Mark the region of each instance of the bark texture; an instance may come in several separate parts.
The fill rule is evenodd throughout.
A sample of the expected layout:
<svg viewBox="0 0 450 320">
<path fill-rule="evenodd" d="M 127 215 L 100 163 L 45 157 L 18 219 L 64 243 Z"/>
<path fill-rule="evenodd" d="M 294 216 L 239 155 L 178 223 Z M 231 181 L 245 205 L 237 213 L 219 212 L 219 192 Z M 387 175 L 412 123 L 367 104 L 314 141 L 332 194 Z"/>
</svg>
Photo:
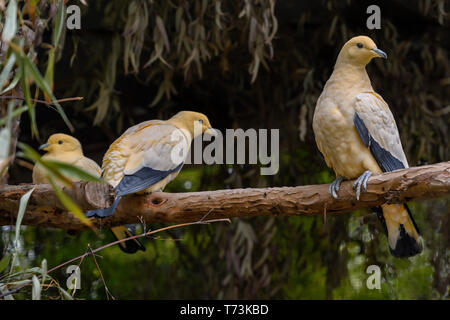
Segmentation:
<svg viewBox="0 0 450 320">
<path fill-rule="evenodd" d="M 401 203 L 414 200 L 445 197 L 450 195 L 450 161 L 441 163 L 395 171 L 374 176 L 369 179 L 367 192 L 363 192 L 359 201 L 357 201 L 352 186 L 353 181 L 342 182 L 338 200 L 334 199 L 328 193 L 328 185 L 315 185 L 292 187 L 234 189 L 185 193 L 171 193 L 157 192 L 145 195 L 132 195 L 122 198 L 113 217 L 93 219 L 95 227 L 106 228 L 124 224 L 162 222 L 195 222 L 208 214 L 207 219 L 265 216 L 317 215 L 346 213 L 357 209 L 374 207 L 386 203 Z M 74 230 L 86 229 L 87 227 L 71 214 L 67 212 L 54 193 L 50 185 L 41 185 L 24 184 L 16 186 L 6 185 L 0 191 L 0 225 L 14 225 L 21 196 L 34 187 L 22 224 Z M 112 203 L 114 198 L 114 190 L 106 184 L 81 182 L 63 190 L 84 210 L 109 207 Z"/>
</svg>

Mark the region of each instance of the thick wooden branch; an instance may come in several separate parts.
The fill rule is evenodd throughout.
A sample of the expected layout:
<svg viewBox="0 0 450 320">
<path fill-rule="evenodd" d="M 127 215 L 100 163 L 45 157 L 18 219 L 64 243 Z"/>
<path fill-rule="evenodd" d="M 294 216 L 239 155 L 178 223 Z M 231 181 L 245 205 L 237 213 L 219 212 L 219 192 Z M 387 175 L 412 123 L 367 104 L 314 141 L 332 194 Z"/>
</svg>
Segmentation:
<svg viewBox="0 0 450 320">
<path fill-rule="evenodd" d="M 292 187 L 266 188 L 257 189 L 251 188 L 185 193 L 168 193 L 158 192 L 146 195 L 131 195 L 123 198 L 113 216 L 102 219 L 93 219 L 96 227 L 105 228 L 124 224 L 162 222 L 190 222 L 199 220 L 209 212 L 207 219 L 264 216 L 316 215 L 345 213 L 356 209 L 373 207 L 386 203 L 402 203 L 412 200 L 445 197 L 450 195 L 450 162 L 436 164 L 400 170 L 371 177 L 368 182 L 368 191 L 362 193 L 360 201 L 356 201 L 355 193 L 352 187 L 352 181 L 343 182 L 339 193 L 340 199 L 335 200 L 328 193 L 328 185 L 316 185 Z M 23 184 L 18 186 L 5 186 L 0 192 L 0 225 L 14 225 L 21 196 L 34 187 L 22 224 L 59 228 L 69 230 L 77 230 L 87 228 L 80 221 L 67 212 L 57 198 L 50 185 L 39 185 Z M 109 207 L 114 199 L 114 193 L 111 187 L 105 184 L 79 182 L 72 188 L 63 189 L 84 210 Z"/>
</svg>

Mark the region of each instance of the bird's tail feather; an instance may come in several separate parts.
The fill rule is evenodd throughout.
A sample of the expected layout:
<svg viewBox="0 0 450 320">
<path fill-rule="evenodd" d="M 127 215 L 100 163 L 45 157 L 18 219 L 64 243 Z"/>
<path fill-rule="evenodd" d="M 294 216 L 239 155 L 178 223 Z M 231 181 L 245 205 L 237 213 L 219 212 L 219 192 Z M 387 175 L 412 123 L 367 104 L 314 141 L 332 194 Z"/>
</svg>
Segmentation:
<svg viewBox="0 0 450 320">
<path fill-rule="evenodd" d="M 92 217 L 97 217 L 102 218 L 112 216 L 115 211 L 118 204 L 121 198 L 121 196 L 116 196 L 116 197 L 111 207 L 103 209 L 99 209 L 93 210 L 88 211 L 85 216 L 89 218 Z"/>
<path fill-rule="evenodd" d="M 420 232 L 407 205 L 405 204 L 390 204 L 388 205 L 383 205 L 377 211 L 377 215 L 381 223 L 388 238 L 390 251 L 392 255 L 399 258 L 415 256 L 421 252 L 423 247 Z"/>
<path fill-rule="evenodd" d="M 133 240 L 129 240 L 119 243 L 119 246 L 122 251 L 130 254 L 135 253 L 139 250 L 145 251 L 146 249 L 145 247 L 139 239 L 131 239 Z M 130 237 L 135 235 L 133 226 L 118 226 L 120 227 L 115 227 L 111 228 L 111 230 L 115 238 L 118 240 Z"/>
<path fill-rule="evenodd" d="M 117 195 L 114 201 L 112 206 L 109 208 L 109 212 L 108 216 L 110 216 L 114 213 L 119 202 L 121 198 L 121 196 L 119 195 Z"/>
</svg>

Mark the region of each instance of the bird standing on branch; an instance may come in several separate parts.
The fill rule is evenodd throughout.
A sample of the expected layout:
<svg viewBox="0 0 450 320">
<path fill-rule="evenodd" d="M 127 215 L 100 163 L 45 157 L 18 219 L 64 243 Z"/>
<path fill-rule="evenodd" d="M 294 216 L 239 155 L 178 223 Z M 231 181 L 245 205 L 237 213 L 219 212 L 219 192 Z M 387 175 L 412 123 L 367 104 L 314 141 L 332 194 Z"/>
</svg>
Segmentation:
<svg viewBox="0 0 450 320">
<path fill-rule="evenodd" d="M 46 151 L 46 154 L 42 156 L 42 160 L 49 160 L 63 162 L 70 164 L 84 170 L 94 176 L 100 177 L 101 173 L 101 169 L 96 162 L 84 156 L 80 142 L 74 137 L 64 134 L 53 134 L 48 140 L 46 144 L 41 145 L 38 149 Z M 36 164 L 33 169 L 32 178 L 34 184 L 49 184 L 48 172 L 38 164 Z M 145 251 L 145 248 L 139 240 L 138 238 L 134 240 L 130 240 L 120 243 L 120 247 L 124 252 L 133 253 L 140 249 Z M 119 226 L 110 229 L 117 239 L 123 239 L 134 235 L 133 230 L 133 226 Z M 56 180 L 55 182 L 59 187 L 63 187 L 63 184 Z M 79 181 L 71 177 L 70 181 L 74 182 Z"/>
<path fill-rule="evenodd" d="M 144 122 L 129 128 L 116 140 L 112 144 L 104 156 L 102 166 L 102 177 L 113 186 L 116 196 L 114 203 L 110 208 L 93 210 L 87 213 L 86 217 L 107 217 L 113 214 L 121 198 L 126 195 L 136 193 L 149 193 L 163 190 L 166 185 L 178 175 L 188 154 L 191 143 L 194 138 L 204 133 L 215 135 L 215 132 L 206 116 L 200 113 L 188 111 L 181 111 L 168 120 L 152 120 Z"/>
<path fill-rule="evenodd" d="M 328 166 L 334 168 L 337 178 L 330 186 L 330 194 L 337 199 L 340 183 L 345 179 L 357 179 L 353 185 L 358 201 L 362 190 L 367 190 L 367 181 L 371 175 L 409 167 L 403 150 L 395 120 L 387 104 L 379 94 L 375 93 L 365 68 L 372 58 L 379 57 L 386 59 L 387 55 L 376 47 L 375 43 L 367 36 L 359 36 L 351 39 L 344 45 L 339 54 L 332 74 L 326 84 L 317 102 L 313 120 L 313 128 L 317 145 L 323 155 Z M 377 213 L 387 235 L 391 253 L 397 257 L 408 257 L 416 255 L 422 251 L 422 240 L 417 226 L 406 204 L 384 204 Z"/>
</svg>

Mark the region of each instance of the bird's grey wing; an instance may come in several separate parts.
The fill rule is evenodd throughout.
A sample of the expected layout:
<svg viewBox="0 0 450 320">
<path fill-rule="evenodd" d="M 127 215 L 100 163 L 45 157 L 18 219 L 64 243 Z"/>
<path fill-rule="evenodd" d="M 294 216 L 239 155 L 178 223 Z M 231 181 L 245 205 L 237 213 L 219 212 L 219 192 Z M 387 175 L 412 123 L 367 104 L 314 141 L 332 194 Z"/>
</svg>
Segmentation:
<svg viewBox="0 0 450 320">
<path fill-rule="evenodd" d="M 356 98 L 354 124 L 363 142 L 370 150 L 381 169 L 385 172 L 404 168 L 408 168 L 408 163 L 402 147 L 397 126 L 394 118 L 387 104 L 379 95 L 374 92 L 367 92 L 359 94 Z"/>
<path fill-rule="evenodd" d="M 135 133 L 136 147 L 135 153 L 131 156 L 126 164 L 123 177 L 115 189 L 116 194 L 122 196 L 128 194 L 135 193 L 146 189 L 164 179 L 170 174 L 180 170 L 188 153 L 190 144 L 185 135 L 174 126 L 166 125 L 151 126 L 145 130 Z"/>
</svg>

